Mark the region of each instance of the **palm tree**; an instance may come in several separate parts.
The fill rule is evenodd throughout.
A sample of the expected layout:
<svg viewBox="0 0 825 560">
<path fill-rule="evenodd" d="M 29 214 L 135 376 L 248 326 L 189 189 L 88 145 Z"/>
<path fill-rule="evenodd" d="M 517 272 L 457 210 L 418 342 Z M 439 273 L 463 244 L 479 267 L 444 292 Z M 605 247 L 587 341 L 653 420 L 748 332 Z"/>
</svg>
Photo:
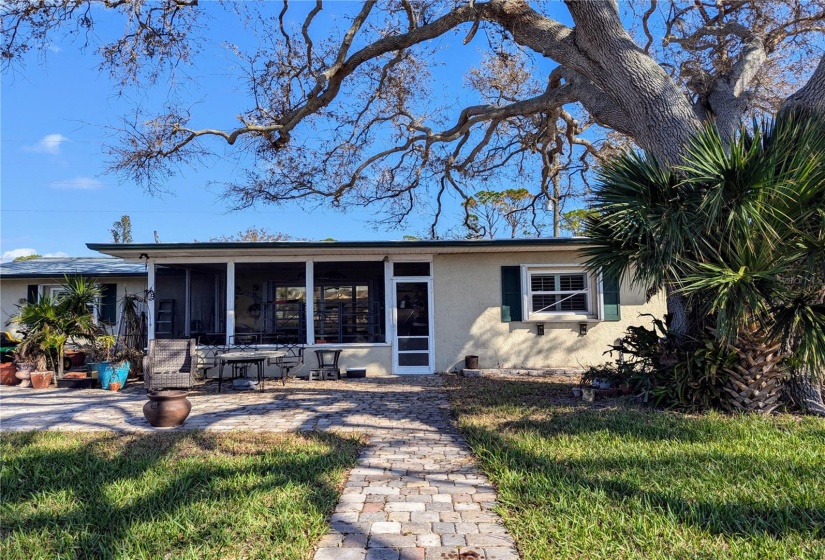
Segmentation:
<svg viewBox="0 0 825 560">
<path fill-rule="evenodd" d="M 66 343 L 70 340 L 90 340 L 101 332 L 94 316 L 95 303 L 100 296 L 100 290 L 93 279 L 86 279 L 80 276 L 66 276 L 60 287 L 60 294 L 57 298 L 47 296 L 20 306 L 18 312 L 11 320 L 21 326 L 26 338 L 24 342 L 27 346 L 38 345 L 48 358 L 53 351 L 56 356 L 55 365 L 60 379 L 63 375 L 63 365 Z"/>
<path fill-rule="evenodd" d="M 715 128 L 707 128 L 695 137 L 681 166 L 668 168 L 637 154 L 627 154 L 605 166 L 594 194 L 596 214 L 588 221 L 588 234 L 601 244 L 588 250 L 590 268 L 622 273 L 630 269 L 632 281 L 649 289 L 649 293 L 666 289 L 670 315 L 685 311 L 675 326 L 678 333 L 699 336 L 706 326 L 712 326 L 719 341 L 735 344 L 757 333 L 766 346 L 779 343 L 792 376 L 790 386 L 796 401 L 808 412 L 825 415 L 818 384 L 825 369 L 825 159 L 825 120 L 820 116 L 786 112 L 762 126 L 755 124 L 727 145 Z"/>
</svg>

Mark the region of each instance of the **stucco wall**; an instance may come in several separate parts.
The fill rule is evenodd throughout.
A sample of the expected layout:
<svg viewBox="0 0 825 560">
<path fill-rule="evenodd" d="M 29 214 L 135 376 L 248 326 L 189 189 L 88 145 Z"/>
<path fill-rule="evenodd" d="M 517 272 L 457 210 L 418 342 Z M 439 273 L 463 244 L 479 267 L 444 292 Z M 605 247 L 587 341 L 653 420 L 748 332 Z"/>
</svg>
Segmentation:
<svg viewBox="0 0 825 560">
<path fill-rule="evenodd" d="M 25 303 L 27 296 L 27 286 L 31 284 L 44 285 L 57 285 L 63 282 L 64 278 L 52 279 L 15 279 L 1 278 L 0 283 L 0 318 L 2 330 L 7 330 L 16 333 L 16 325 L 7 323 L 11 317 L 17 313 L 17 305 L 21 302 Z M 119 303 L 126 293 L 143 293 L 146 287 L 146 279 L 142 277 L 120 277 L 108 279 L 102 279 L 100 283 L 117 283 L 117 299 Z M 118 321 L 120 318 L 120 310 L 118 306 Z"/>
<path fill-rule="evenodd" d="M 574 368 L 611 361 L 612 357 L 603 354 L 616 339 L 621 337 L 629 325 L 650 324 L 650 318 L 638 317 L 642 312 L 662 316 L 665 312 L 665 301 L 660 296 L 645 304 L 644 294 L 624 283 L 621 287 L 621 321 L 589 323 L 587 335 L 579 335 L 579 321 L 561 322 L 545 322 L 545 336 L 537 335 L 535 322 L 501 322 L 501 266 L 529 264 L 571 264 L 579 261 L 571 251 L 541 253 L 509 253 L 435 256 L 433 268 L 436 363 L 436 371 L 448 371 L 463 367 L 465 355 L 478 355 L 481 368 L 545 367 L 552 368 Z"/>
<path fill-rule="evenodd" d="M 25 303 L 27 296 L 27 285 L 35 281 L 20 280 L 0 279 L 0 329 L 16 333 L 15 325 L 7 325 L 9 320 L 17 311 L 17 306 L 21 301 Z"/>
</svg>

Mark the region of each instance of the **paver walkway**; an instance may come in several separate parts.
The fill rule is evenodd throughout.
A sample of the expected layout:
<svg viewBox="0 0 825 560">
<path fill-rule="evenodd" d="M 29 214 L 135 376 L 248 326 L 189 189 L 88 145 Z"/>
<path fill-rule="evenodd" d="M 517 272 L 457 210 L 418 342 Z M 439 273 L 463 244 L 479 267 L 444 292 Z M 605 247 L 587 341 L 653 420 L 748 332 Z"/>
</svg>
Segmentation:
<svg viewBox="0 0 825 560">
<path fill-rule="evenodd" d="M 518 558 L 513 542 L 493 510 L 495 490 L 474 466 L 468 446 L 449 420 L 447 399 L 439 376 L 408 376 L 332 382 L 291 381 L 286 387 L 271 381 L 264 392 L 227 390 L 217 395 L 212 383 L 190 393 L 193 411 L 183 428 L 215 430 L 252 429 L 275 431 L 338 430 L 364 433 L 370 440 L 351 473 L 332 519 L 332 533 L 321 539 L 314 560 L 510 560 Z M 37 390 L 0 387 L 0 431 L 32 429 L 154 431 L 144 420 L 141 409 L 146 400 L 141 387 L 128 387 L 117 394 L 104 391 Z"/>
</svg>

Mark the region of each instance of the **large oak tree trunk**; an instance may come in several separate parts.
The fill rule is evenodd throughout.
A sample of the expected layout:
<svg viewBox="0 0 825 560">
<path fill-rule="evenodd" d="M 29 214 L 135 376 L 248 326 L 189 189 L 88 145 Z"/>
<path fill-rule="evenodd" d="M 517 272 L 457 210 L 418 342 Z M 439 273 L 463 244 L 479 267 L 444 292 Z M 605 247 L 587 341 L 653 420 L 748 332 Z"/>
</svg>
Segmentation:
<svg viewBox="0 0 825 560">
<path fill-rule="evenodd" d="M 808 372 L 804 370 L 793 372 L 787 386 L 791 400 L 803 413 L 825 417 L 825 402 L 823 402 L 822 387 L 821 383 L 813 376 Z"/>
</svg>

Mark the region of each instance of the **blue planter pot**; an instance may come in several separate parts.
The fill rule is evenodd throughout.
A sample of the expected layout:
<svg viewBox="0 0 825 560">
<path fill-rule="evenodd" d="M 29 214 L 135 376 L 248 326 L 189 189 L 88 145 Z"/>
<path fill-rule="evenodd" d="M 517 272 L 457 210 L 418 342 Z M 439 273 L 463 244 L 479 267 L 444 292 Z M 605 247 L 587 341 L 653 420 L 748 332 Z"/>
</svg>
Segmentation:
<svg viewBox="0 0 825 560">
<path fill-rule="evenodd" d="M 120 383 L 121 389 L 125 386 L 130 368 L 130 362 L 127 361 L 119 363 L 114 366 L 109 362 L 100 362 L 98 367 L 99 377 L 99 381 L 102 389 L 108 390 L 111 382 L 116 381 Z"/>
</svg>

